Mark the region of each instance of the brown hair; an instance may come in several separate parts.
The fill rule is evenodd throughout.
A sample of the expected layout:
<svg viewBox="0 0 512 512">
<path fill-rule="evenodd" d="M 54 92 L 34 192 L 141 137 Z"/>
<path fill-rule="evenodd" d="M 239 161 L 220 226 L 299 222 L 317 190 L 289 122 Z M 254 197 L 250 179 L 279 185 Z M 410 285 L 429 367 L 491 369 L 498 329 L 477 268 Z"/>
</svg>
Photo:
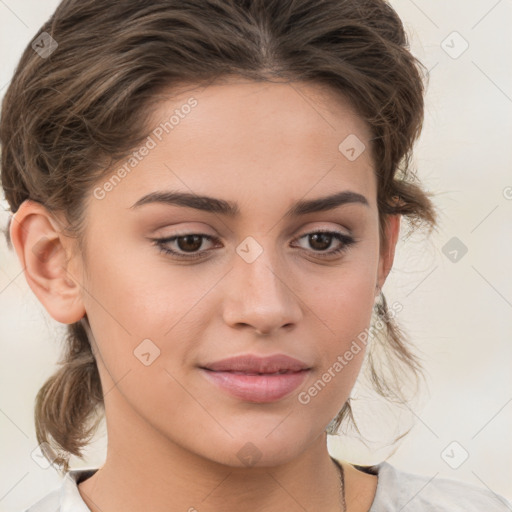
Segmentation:
<svg viewBox="0 0 512 512">
<path fill-rule="evenodd" d="M 385 243 L 383 230 L 388 215 L 401 214 L 408 219 L 411 231 L 422 226 L 436 227 L 436 213 L 428 194 L 421 188 L 411 164 L 412 148 L 422 129 L 424 106 L 424 67 L 410 52 L 402 21 L 385 0 L 154 0 L 150 2 L 123 0 L 108 3 L 98 0 L 63 0 L 39 33 L 47 32 L 59 45 L 52 53 L 43 57 L 29 44 L 24 52 L 3 100 L 0 130 L 2 187 L 12 212 L 16 212 L 23 201 L 29 198 L 44 205 L 50 212 L 64 213 L 67 233 L 77 238 L 78 248 L 84 249 L 85 198 L 95 184 L 109 173 L 111 164 L 125 157 L 147 136 L 150 107 L 158 102 L 158 92 L 188 84 L 205 85 L 220 77 L 234 75 L 257 81 L 272 80 L 306 81 L 326 86 L 347 98 L 371 130 L 373 155 L 378 182 L 378 202 L 381 243 Z M 103 405 L 100 378 L 87 335 L 81 322 L 68 326 L 67 349 L 58 370 L 44 385 L 36 396 L 35 417 L 37 439 L 62 451 L 55 463 L 68 471 L 69 453 L 81 457 L 81 449 L 89 443 L 94 428 L 84 428 Z M 369 350 L 369 375 L 377 392 L 389 399 L 401 398 L 400 379 L 408 373 L 417 377 L 422 373 L 418 357 L 411 352 L 405 336 L 389 313 L 382 291 L 375 313 L 385 320 L 385 329 L 377 335 L 386 360 L 376 359 Z M 332 433 L 346 417 L 355 424 L 349 400 L 329 427 Z M 7 229 L 7 244 L 12 247 Z"/>
</svg>

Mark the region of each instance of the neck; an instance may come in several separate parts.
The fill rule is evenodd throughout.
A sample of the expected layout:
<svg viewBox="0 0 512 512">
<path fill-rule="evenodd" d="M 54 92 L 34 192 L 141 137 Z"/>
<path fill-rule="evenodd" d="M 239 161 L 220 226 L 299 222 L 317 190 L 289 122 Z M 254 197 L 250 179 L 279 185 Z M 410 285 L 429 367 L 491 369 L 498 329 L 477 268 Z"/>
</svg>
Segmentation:
<svg viewBox="0 0 512 512">
<path fill-rule="evenodd" d="M 332 460 L 327 450 L 326 437 L 325 433 L 317 438 L 311 447 L 294 459 L 278 466 L 266 467 L 230 467 L 198 456 L 168 442 L 166 450 L 140 449 L 135 442 L 129 449 L 114 448 L 109 442 L 106 461 L 100 471 L 78 486 L 82 497 L 92 512 L 103 512 L 107 510 L 121 510 L 131 512 L 150 509 L 154 512 L 194 511 L 225 512 L 243 510 L 247 512 L 270 512 L 314 510 L 318 512 L 338 512 L 343 510 L 340 494 L 341 483 L 339 469 Z"/>
</svg>

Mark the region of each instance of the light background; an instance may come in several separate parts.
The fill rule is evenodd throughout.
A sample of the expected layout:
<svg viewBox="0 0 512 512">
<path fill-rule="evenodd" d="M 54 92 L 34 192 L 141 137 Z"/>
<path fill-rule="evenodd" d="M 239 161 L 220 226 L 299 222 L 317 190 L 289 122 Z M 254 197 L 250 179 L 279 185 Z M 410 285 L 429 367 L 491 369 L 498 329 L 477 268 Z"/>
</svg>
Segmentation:
<svg viewBox="0 0 512 512">
<path fill-rule="evenodd" d="M 389 303 L 398 300 L 404 308 L 397 318 L 423 355 L 428 374 L 428 389 L 398 417 L 403 426 L 415 425 L 396 450 L 387 444 L 395 434 L 386 406 L 371 399 L 358 403 L 356 410 L 368 447 L 354 439 L 329 438 L 330 451 L 354 463 L 371 464 L 386 459 L 399 468 L 436 478 L 447 477 L 465 481 L 512 499 L 512 271 L 512 150 L 512 30 L 512 1 L 506 0 L 431 2 L 424 0 L 396 0 L 391 3 L 402 18 L 410 38 L 412 51 L 431 70 L 424 130 L 416 150 L 415 162 L 424 185 L 437 194 L 436 202 L 442 214 L 439 232 L 426 242 L 419 237 L 399 242 L 394 268 L 384 288 Z M 0 511 L 20 511 L 61 483 L 55 470 L 40 468 L 30 456 L 37 444 L 33 422 L 33 405 L 36 392 L 55 369 L 64 329 L 49 316 L 29 289 L 14 251 L 9 251 L 2 237 L 0 255 L 0 391 Z M 33 39 L 59 2 L 52 0 L 0 0 L 0 96 L 4 93 L 23 48 Z M 105 437 L 100 434 L 86 462 L 72 458 L 73 467 L 96 467 L 102 463 Z M 454 236 L 469 249 L 454 263 L 445 245 Z M 457 469 L 452 469 L 444 459 L 454 465 L 467 451 L 469 458 Z M 0 209 L 1 227 L 7 224 L 7 214 Z M 466 40 L 469 46 L 459 57 Z"/>
</svg>

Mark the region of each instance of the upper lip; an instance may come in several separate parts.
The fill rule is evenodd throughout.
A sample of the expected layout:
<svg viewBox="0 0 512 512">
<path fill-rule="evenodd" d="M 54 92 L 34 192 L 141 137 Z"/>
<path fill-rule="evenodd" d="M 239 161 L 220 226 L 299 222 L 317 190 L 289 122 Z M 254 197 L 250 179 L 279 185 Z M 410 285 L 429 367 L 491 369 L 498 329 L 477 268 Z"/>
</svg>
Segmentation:
<svg viewBox="0 0 512 512">
<path fill-rule="evenodd" d="M 294 372 L 311 369 L 308 365 L 302 361 L 284 354 L 280 354 L 264 357 L 248 354 L 228 358 L 206 364 L 202 368 L 214 371 L 248 372 L 255 373 L 272 373 L 289 371 Z"/>
</svg>

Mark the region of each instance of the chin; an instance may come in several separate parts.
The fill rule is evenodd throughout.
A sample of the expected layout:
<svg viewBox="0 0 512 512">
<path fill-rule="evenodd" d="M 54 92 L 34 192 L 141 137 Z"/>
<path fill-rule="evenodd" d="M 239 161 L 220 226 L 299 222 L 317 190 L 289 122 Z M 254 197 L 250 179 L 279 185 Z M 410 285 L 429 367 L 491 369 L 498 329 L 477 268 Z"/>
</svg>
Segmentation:
<svg viewBox="0 0 512 512">
<path fill-rule="evenodd" d="M 214 439 L 210 436 L 205 440 L 205 444 L 200 451 L 204 457 L 224 465 L 231 467 L 243 468 L 272 467 L 286 464 L 297 457 L 310 446 L 323 431 L 322 426 L 317 434 L 313 434 L 302 421 L 299 427 L 291 422 L 283 421 L 285 415 L 280 418 L 279 422 L 264 422 L 256 429 L 228 429 L 232 437 L 224 433 L 221 439 Z"/>
</svg>

